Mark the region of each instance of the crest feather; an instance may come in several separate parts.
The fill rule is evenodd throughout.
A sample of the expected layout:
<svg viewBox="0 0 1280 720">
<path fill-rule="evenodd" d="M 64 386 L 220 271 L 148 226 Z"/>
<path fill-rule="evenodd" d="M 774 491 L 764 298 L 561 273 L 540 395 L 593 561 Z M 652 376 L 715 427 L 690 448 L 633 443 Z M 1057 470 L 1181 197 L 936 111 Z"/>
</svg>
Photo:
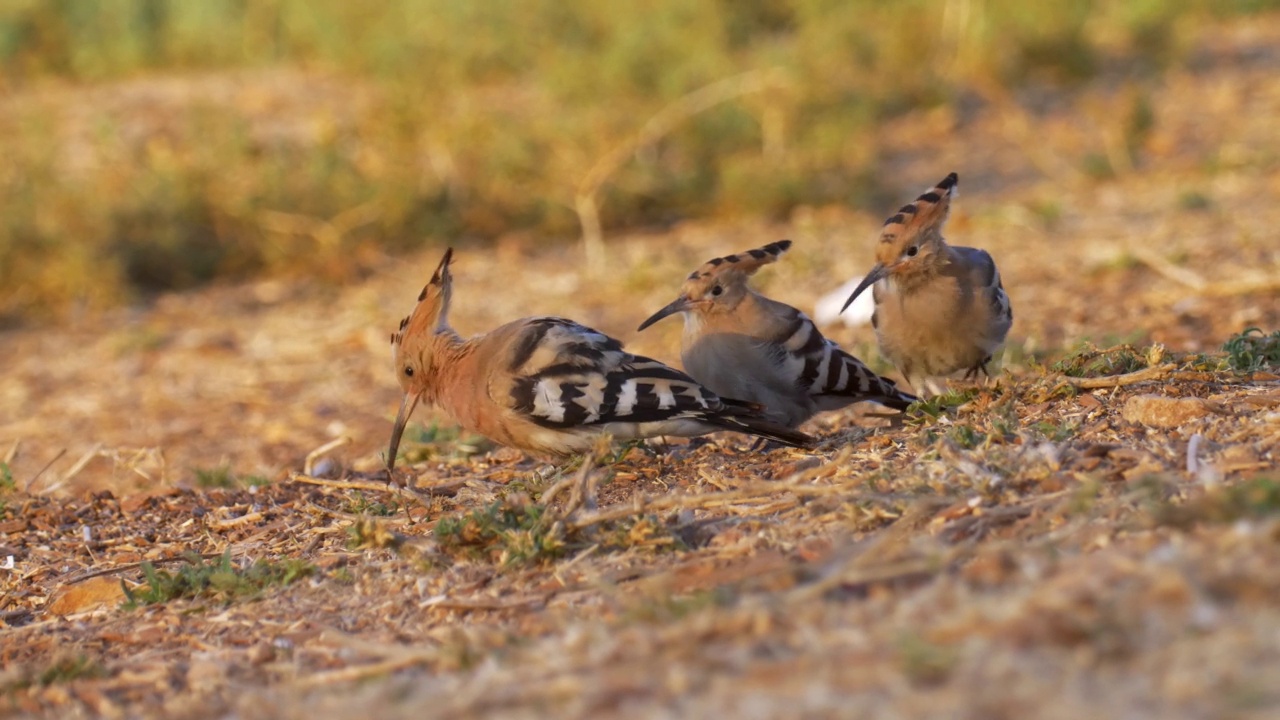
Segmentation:
<svg viewBox="0 0 1280 720">
<path fill-rule="evenodd" d="M 748 276 L 753 274 L 763 266 L 777 261 L 792 245 L 792 240 L 785 239 L 770 243 L 761 247 L 721 257 L 713 258 L 702 265 L 689 276 L 691 280 L 733 270 L 739 271 Z"/>
<path fill-rule="evenodd" d="M 391 344 L 398 347 L 403 341 L 407 334 L 429 333 L 443 323 L 447 312 L 452 278 L 450 271 L 453 249 L 447 248 L 444 255 L 428 283 L 423 288 L 419 295 L 414 310 L 400 322 L 398 330 L 391 335 Z"/>
<path fill-rule="evenodd" d="M 939 228 L 944 224 L 949 214 L 951 202 L 957 194 L 958 184 L 958 173 L 952 172 L 941 181 L 921 195 L 914 201 L 905 205 L 885 221 L 880 238 L 881 243 L 893 243 L 903 231 Z"/>
</svg>

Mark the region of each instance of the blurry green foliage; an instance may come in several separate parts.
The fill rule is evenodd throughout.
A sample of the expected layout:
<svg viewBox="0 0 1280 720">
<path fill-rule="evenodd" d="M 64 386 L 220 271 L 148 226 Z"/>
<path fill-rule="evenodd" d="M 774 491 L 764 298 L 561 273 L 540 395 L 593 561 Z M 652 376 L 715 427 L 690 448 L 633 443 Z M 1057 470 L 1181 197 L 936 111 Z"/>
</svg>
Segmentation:
<svg viewBox="0 0 1280 720">
<path fill-rule="evenodd" d="M 227 604 L 239 599 L 257 599 L 269 588 L 287 586 L 300 579 L 313 575 L 317 568 L 302 560 L 290 558 L 278 560 L 256 560 L 251 563 L 233 564 L 229 548 L 219 558 L 207 560 L 194 552 L 186 553 L 184 563 L 173 571 L 158 569 L 154 564 L 144 561 L 141 566 L 146 584 L 135 589 L 121 582 L 126 599 L 122 607 L 130 611 L 146 605 L 163 603 L 182 598 L 207 598 Z"/>
<path fill-rule="evenodd" d="M 0 5 L 0 93 L 16 99 L 0 107 L 0 320 L 118 302 L 138 294 L 266 271 L 304 273 L 337 280 L 359 272 L 380 254 L 438 240 L 486 240 L 514 230 L 560 240 L 578 235 L 574 193 L 589 169 L 663 108 L 697 89 L 746 71 L 777 72 L 785 81 L 698 112 L 634 154 L 609 178 L 598 198 L 606 230 L 718 213 L 784 216 L 798 204 L 843 203 L 880 206 L 874 124 L 893 113 L 951 102 L 970 83 L 1076 82 L 1096 72 L 1107 53 L 1125 53 L 1156 69 L 1178 60 L 1180 30 L 1209 15 L 1259 11 L 1280 5 L 1274 0 L 1021 3 L 1013 0 L 739 0 L 600 3 L 578 0 L 504 2 L 297 0 L 10 0 Z M 1150 110 L 1140 97 L 1128 133 L 1136 143 L 1151 126 Z"/>
<path fill-rule="evenodd" d="M 1238 334 L 1234 335 L 1224 344 L 1223 349 L 1226 353 L 1230 367 L 1240 372 L 1251 372 L 1271 367 L 1280 367 L 1280 330 L 1268 334 L 1256 327 L 1251 327 Z"/>
</svg>

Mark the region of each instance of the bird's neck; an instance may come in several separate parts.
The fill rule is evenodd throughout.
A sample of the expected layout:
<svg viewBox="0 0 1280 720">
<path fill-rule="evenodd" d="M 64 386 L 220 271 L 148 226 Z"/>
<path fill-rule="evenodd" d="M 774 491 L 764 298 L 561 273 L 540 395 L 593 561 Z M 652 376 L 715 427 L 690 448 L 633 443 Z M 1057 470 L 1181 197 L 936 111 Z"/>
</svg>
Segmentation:
<svg viewBox="0 0 1280 720">
<path fill-rule="evenodd" d="M 473 340 L 464 340 L 451 328 L 446 328 L 433 335 L 431 354 L 435 378 L 423 396 L 423 400 L 432 405 L 440 406 L 452 412 L 462 398 L 459 394 L 474 386 L 477 361 L 476 346 Z"/>
<path fill-rule="evenodd" d="M 700 337 L 707 331 L 709 318 L 707 314 L 700 312 L 685 312 L 683 320 L 682 349 L 686 351 L 695 344 Z"/>
</svg>

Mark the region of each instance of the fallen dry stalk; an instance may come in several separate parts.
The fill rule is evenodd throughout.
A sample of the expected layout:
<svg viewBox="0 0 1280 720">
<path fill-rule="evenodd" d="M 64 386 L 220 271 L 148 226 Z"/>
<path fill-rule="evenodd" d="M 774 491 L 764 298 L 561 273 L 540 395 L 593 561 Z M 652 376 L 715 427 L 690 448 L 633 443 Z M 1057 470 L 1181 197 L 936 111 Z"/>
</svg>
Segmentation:
<svg viewBox="0 0 1280 720">
<path fill-rule="evenodd" d="M 1172 362 L 1160 365 L 1146 368 L 1132 372 L 1114 376 L 1081 378 L 1065 377 L 1063 383 L 1081 389 L 1097 389 L 1121 387 L 1164 378 L 1174 371 L 1177 365 Z"/>
<path fill-rule="evenodd" d="M 776 483 L 753 483 L 733 490 L 688 495 L 652 497 L 638 494 L 634 502 L 576 517 L 565 518 L 567 529 L 578 530 L 594 525 L 623 519 L 650 512 L 702 509 L 730 505 L 737 503 L 772 499 L 781 494 L 790 492 L 801 496 L 816 497 L 848 492 L 849 488 L 843 485 L 831 485 L 819 486 Z"/>
<path fill-rule="evenodd" d="M 29 493 L 36 482 L 45 472 L 67 452 L 66 448 L 62 448 L 56 453 L 54 457 L 39 470 L 26 484 L 24 490 Z"/>
<path fill-rule="evenodd" d="M 210 527 L 216 530 L 224 530 L 259 521 L 263 519 L 264 515 L 260 512 L 252 512 L 232 519 L 215 521 L 210 523 Z"/>
<path fill-rule="evenodd" d="M 324 444 L 311 451 L 306 457 L 304 463 L 303 474 L 309 476 L 313 475 L 314 462 L 333 450 L 351 443 L 351 438 L 347 436 L 342 436 Z"/>
<path fill-rule="evenodd" d="M 466 478 L 430 486 L 422 486 L 404 487 L 392 484 L 358 480 L 333 480 L 314 477 L 300 473 L 294 473 L 289 476 L 292 481 L 315 485 L 344 489 L 354 489 L 388 493 L 420 499 L 424 499 L 436 496 L 453 496 L 466 482 Z"/>
<path fill-rule="evenodd" d="M 192 556 L 184 555 L 182 556 L 172 557 L 129 563 L 107 568 L 87 572 L 67 580 L 61 584 L 65 585 L 77 584 L 98 577 L 139 569 L 145 564 L 156 566 L 188 561 Z M 206 553 L 193 556 L 203 559 L 211 559 L 220 558 L 224 553 Z"/>
</svg>

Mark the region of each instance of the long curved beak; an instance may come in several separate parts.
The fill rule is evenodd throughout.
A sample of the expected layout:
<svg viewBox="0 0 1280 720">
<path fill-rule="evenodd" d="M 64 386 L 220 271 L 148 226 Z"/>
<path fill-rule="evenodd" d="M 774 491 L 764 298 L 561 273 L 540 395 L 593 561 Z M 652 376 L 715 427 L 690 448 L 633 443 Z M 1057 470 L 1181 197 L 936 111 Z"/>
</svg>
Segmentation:
<svg viewBox="0 0 1280 720">
<path fill-rule="evenodd" d="M 642 331 L 651 325 L 675 313 L 687 311 L 692 307 L 692 303 L 687 296 L 682 295 L 654 314 L 638 326 L 637 332 Z"/>
<path fill-rule="evenodd" d="M 408 420 L 419 401 L 420 395 L 405 393 L 394 423 L 387 458 L 387 467 L 389 475 L 393 469 L 397 455 L 400 442 L 403 432 Z"/>
<path fill-rule="evenodd" d="M 845 302 L 841 309 L 842 314 L 856 298 L 869 287 L 888 275 L 889 270 L 883 263 L 877 263 L 870 271 Z"/>
</svg>

